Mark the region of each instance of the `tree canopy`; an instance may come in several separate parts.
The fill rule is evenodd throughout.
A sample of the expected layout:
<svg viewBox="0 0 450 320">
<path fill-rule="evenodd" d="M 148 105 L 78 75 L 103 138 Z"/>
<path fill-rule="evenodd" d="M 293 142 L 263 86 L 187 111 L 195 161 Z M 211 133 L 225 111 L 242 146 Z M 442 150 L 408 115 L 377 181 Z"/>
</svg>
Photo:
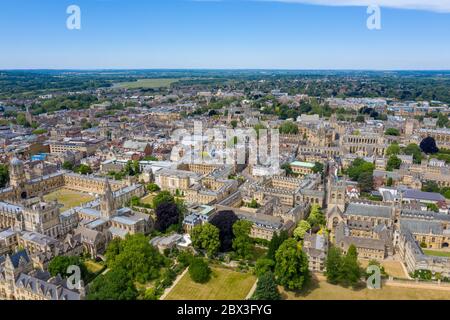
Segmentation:
<svg viewBox="0 0 450 320">
<path fill-rule="evenodd" d="M 127 270 L 127 272 L 133 280 L 143 283 L 158 277 L 161 267 L 166 265 L 166 258 L 160 254 L 158 250 L 151 246 L 147 238 L 142 234 L 136 234 L 134 235 L 127 235 L 125 239 L 115 239 L 111 241 L 106 250 L 106 262 L 109 268 L 114 270 L 119 269 Z"/>
<path fill-rule="evenodd" d="M 439 150 L 436 144 L 436 142 L 434 138 L 430 136 L 428 136 L 422 140 L 420 144 L 420 148 L 422 151 L 423 152 L 427 154 L 434 154 L 439 152 Z"/>
<path fill-rule="evenodd" d="M 220 248 L 220 244 L 219 229 L 213 225 L 209 223 L 204 223 L 206 224 L 196 226 L 192 231 L 191 237 L 193 245 L 195 249 L 204 250 L 207 252 L 208 256 L 213 256 L 217 254 Z"/>
<path fill-rule="evenodd" d="M 215 215 L 214 215 L 210 221 L 211 224 L 215 226 L 219 229 L 219 235 L 221 246 L 219 251 L 225 252 L 229 252 L 232 248 L 232 242 L 234 238 L 233 229 L 233 224 L 239 219 L 233 211 L 220 211 Z"/>
<path fill-rule="evenodd" d="M 132 278 L 129 273 L 126 269 L 119 268 L 111 270 L 105 274 L 100 275 L 94 280 L 90 286 L 89 291 L 87 296 L 87 300 L 136 300 L 138 293 Z"/>
<path fill-rule="evenodd" d="M 250 232 L 252 227 L 252 223 L 248 221 L 244 220 L 237 220 L 233 225 L 233 230 L 234 238 L 232 244 L 233 249 L 238 257 L 242 259 L 247 259 L 251 258 L 252 251 L 253 245 L 252 241 L 250 237 Z"/>
<path fill-rule="evenodd" d="M 281 298 L 275 278 L 274 274 L 270 271 L 259 276 L 257 286 L 255 291 L 252 297 L 253 300 L 280 300 Z"/>
<path fill-rule="evenodd" d="M 279 284 L 290 290 L 301 290 L 309 278 L 308 261 L 307 255 L 302 250 L 299 243 L 294 239 L 290 238 L 283 242 L 283 243 L 276 252 L 276 256 L 275 275 Z"/>
</svg>

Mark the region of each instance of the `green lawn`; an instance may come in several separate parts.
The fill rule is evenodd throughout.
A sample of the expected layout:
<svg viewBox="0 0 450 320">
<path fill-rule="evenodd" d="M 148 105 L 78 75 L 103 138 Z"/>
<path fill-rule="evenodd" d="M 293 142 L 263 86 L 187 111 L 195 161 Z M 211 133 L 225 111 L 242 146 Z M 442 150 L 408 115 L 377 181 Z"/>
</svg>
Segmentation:
<svg viewBox="0 0 450 320">
<path fill-rule="evenodd" d="M 64 206 L 61 210 L 62 211 L 68 210 L 74 207 L 80 206 L 82 204 L 94 200 L 94 198 L 88 194 L 84 193 L 63 188 L 55 191 L 44 196 L 44 201 L 49 201 L 58 200 L 58 202 Z"/>
<path fill-rule="evenodd" d="M 423 252 L 427 255 L 433 256 L 446 257 L 450 257 L 450 252 L 448 251 L 441 251 L 433 250 L 423 249 Z"/>
<path fill-rule="evenodd" d="M 323 276 L 318 276 L 313 279 L 311 285 L 302 293 L 297 293 L 284 290 L 280 288 L 284 299 L 293 300 L 450 300 L 450 291 L 416 288 L 410 288 L 389 286 L 385 286 L 378 290 L 372 290 L 365 288 L 355 290 L 327 283 Z"/>
<path fill-rule="evenodd" d="M 167 296 L 165 300 L 244 300 L 256 281 L 256 278 L 252 275 L 248 273 L 241 273 L 222 268 L 212 268 L 213 273 L 209 282 L 205 284 L 199 284 L 192 281 L 188 271 Z"/>
<path fill-rule="evenodd" d="M 152 204 L 153 202 L 153 200 L 155 196 L 154 194 L 150 194 L 140 199 L 141 203 L 146 204 Z"/>
<path fill-rule="evenodd" d="M 127 82 L 117 83 L 115 86 L 119 88 L 132 89 L 146 88 L 155 89 L 165 87 L 170 87 L 171 84 L 176 82 L 180 80 L 181 79 L 139 79 L 139 80 L 132 82 Z"/>
<path fill-rule="evenodd" d="M 94 274 L 99 272 L 103 270 L 104 268 L 104 266 L 94 261 L 90 260 L 86 260 L 83 262 L 89 272 L 94 273 Z"/>
</svg>

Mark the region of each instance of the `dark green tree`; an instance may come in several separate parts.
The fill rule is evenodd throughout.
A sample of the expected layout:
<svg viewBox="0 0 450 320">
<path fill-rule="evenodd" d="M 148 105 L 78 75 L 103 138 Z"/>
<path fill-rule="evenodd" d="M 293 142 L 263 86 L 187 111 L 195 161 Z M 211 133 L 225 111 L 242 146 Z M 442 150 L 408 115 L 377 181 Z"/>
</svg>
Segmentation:
<svg viewBox="0 0 450 320">
<path fill-rule="evenodd" d="M 189 274 L 191 278 L 194 282 L 200 283 L 204 283 L 208 282 L 211 276 L 211 270 L 205 260 L 201 258 L 193 258 L 191 262 L 189 268 Z"/>
<path fill-rule="evenodd" d="M 328 251 L 327 255 L 326 264 L 326 273 L 327 281 L 332 284 L 338 284 L 340 280 L 340 277 L 343 259 L 342 257 L 342 253 L 340 249 L 334 246 L 331 246 Z"/>
<path fill-rule="evenodd" d="M 281 298 L 275 278 L 274 274 L 271 272 L 267 272 L 259 276 L 257 286 L 255 291 L 252 297 L 252 300 L 280 300 Z"/>
<path fill-rule="evenodd" d="M 136 300 L 138 293 L 131 276 L 128 271 L 120 268 L 112 270 L 103 275 L 98 276 L 92 283 L 87 296 L 87 300 Z"/>
<path fill-rule="evenodd" d="M 346 287 L 350 286 L 355 287 L 359 284 L 360 280 L 361 280 L 362 272 L 361 268 L 357 259 L 357 251 L 356 247 L 352 244 L 349 248 L 342 262 L 342 266 L 340 274 L 340 278 L 339 282 Z"/>
<path fill-rule="evenodd" d="M 242 259 L 250 259 L 252 254 L 253 243 L 250 237 L 250 232 L 252 227 L 252 223 L 246 220 L 239 220 L 234 223 L 233 228 L 234 240 L 233 238 L 232 247 L 238 257 Z"/>
</svg>

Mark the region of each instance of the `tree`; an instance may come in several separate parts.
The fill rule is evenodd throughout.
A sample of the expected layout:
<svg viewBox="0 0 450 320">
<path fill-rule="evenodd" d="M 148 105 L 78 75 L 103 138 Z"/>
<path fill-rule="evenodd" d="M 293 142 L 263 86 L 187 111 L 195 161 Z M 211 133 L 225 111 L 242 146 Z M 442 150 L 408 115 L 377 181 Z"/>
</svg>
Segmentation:
<svg viewBox="0 0 450 320">
<path fill-rule="evenodd" d="M 133 235 L 127 235 L 125 239 L 114 240 L 108 245 L 106 253 L 106 262 L 109 268 L 113 270 L 121 269 L 126 270 L 132 280 L 142 283 L 158 278 L 161 267 L 165 265 L 166 261 L 165 257 L 161 255 L 157 249 L 150 245 L 147 237 L 142 234 L 137 234 Z"/>
<path fill-rule="evenodd" d="M 400 134 L 399 130 L 395 128 L 388 128 L 387 130 L 386 128 L 385 135 L 394 136 L 399 136 Z"/>
<path fill-rule="evenodd" d="M 387 156 L 396 155 L 400 154 L 401 150 L 401 149 L 397 142 L 395 142 L 390 145 L 389 146 L 386 150 L 386 154 Z"/>
<path fill-rule="evenodd" d="M 220 250 L 223 252 L 229 252 L 232 248 L 232 242 L 234 237 L 233 230 L 233 224 L 239 219 L 233 211 L 221 211 L 214 215 L 210 221 L 211 224 L 215 226 L 219 229 L 219 236 L 221 245 Z"/>
<path fill-rule="evenodd" d="M 327 255 L 326 264 L 326 273 L 327 281 L 332 284 L 338 284 L 340 280 L 341 269 L 342 265 L 342 254 L 341 250 L 337 247 L 331 246 L 328 251 Z"/>
<path fill-rule="evenodd" d="M 281 298 L 275 278 L 274 274 L 271 272 L 266 273 L 259 276 L 257 286 L 255 291 L 252 297 L 252 300 L 280 300 Z"/>
<path fill-rule="evenodd" d="M 208 282 L 211 276 L 211 270 L 205 260 L 201 258 L 194 258 L 191 262 L 190 266 L 189 267 L 189 274 L 191 278 L 194 282 L 200 283 L 204 283 Z"/>
<path fill-rule="evenodd" d="M 93 172 L 92 168 L 90 166 L 83 164 L 82 164 L 78 166 L 73 171 L 82 175 L 86 175 L 94 173 Z"/>
<path fill-rule="evenodd" d="M 72 162 L 66 161 L 62 164 L 62 167 L 63 169 L 72 171 L 74 168 L 74 166 Z"/>
<path fill-rule="evenodd" d="M 360 281 L 362 275 L 362 271 L 358 262 L 357 257 L 357 252 L 356 248 L 353 244 L 350 245 L 346 255 L 342 261 L 342 265 L 340 274 L 339 281 L 344 287 L 350 286 L 355 287 Z"/>
<path fill-rule="evenodd" d="M 297 240 L 302 240 L 307 232 L 311 229 L 311 226 L 309 222 L 305 220 L 303 220 L 299 222 L 298 226 L 294 231 L 294 236 L 295 236 Z"/>
<path fill-rule="evenodd" d="M 262 257 L 257 260 L 255 266 L 255 274 L 259 277 L 264 274 L 268 272 L 272 272 L 275 265 L 275 262 L 271 259 Z"/>
<path fill-rule="evenodd" d="M 275 275 L 279 284 L 290 290 L 301 290 L 309 278 L 308 259 L 306 255 L 302 250 L 300 246 L 295 239 L 290 238 L 283 242 L 277 251 L 275 256 L 276 258 Z"/>
<path fill-rule="evenodd" d="M 393 184 L 393 179 L 394 178 L 390 177 L 387 179 L 386 186 L 391 187 Z"/>
<path fill-rule="evenodd" d="M 233 225 L 233 230 L 234 238 L 232 242 L 232 246 L 235 252 L 239 258 L 244 259 L 250 259 L 252 252 L 253 244 L 250 237 L 250 232 L 252 227 L 252 223 L 246 220 L 237 220 Z"/>
<path fill-rule="evenodd" d="M 310 209 L 310 213 L 307 220 L 311 227 L 312 228 L 317 228 L 326 225 L 326 218 L 322 211 L 321 210 L 319 205 L 317 204 L 313 204 Z"/>
<path fill-rule="evenodd" d="M 0 164 L 0 188 L 2 188 L 6 186 L 6 185 L 9 181 L 9 175 L 8 166 L 3 164 Z"/>
<path fill-rule="evenodd" d="M 428 211 L 439 212 L 439 210 L 438 206 L 434 203 L 428 203 L 427 205 L 427 209 Z"/>
<path fill-rule="evenodd" d="M 179 224 L 180 220 L 180 213 L 179 208 L 176 203 L 172 202 L 164 202 L 159 204 L 155 211 L 156 216 L 155 229 L 164 233 L 170 226 L 174 225 Z"/>
<path fill-rule="evenodd" d="M 235 129 L 237 127 L 238 121 L 236 120 L 232 120 L 230 123 L 233 129 Z"/>
<path fill-rule="evenodd" d="M 399 169 L 401 165 L 402 162 L 400 158 L 399 158 L 395 155 L 391 155 L 387 162 L 386 170 L 389 171 L 393 171 L 393 169 Z"/>
<path fill-rule="evenodd" d="M 22 126 L 29 127 L 30 127 L 31 124 L 26 120 L 26 117 L 24 113 L 20 113 L 18 114 L 17 115 L 16 120 L 17 124 Z"/>
<path fill-rule="evenodd" d="M 404 154 L 408 155 L 412 155 L 414 163 L 419 164 L 421 163 L 422 159 L 422 154 L 421 149 L 417 144 L 411 143 L 413 144 L 409 144 L 403 151 Z"/>
<path fill-rule="evenodd" d="M 436 142 L 434 138 L 430 136 L 428 136 L 422 140 L 420 144 L 420 148 L 422 151 L 423 152 L 427 154 L 434 154 L 439 152 L 439 150 L 436 144 Z"/>
<path fill-rule="evenodd" d="M 119 268 L 120 269 L 111 270 L 105 274 L 100 275 L 94 280 L 90 286 L 89 291 L 87 298 L 89 300 L 135 300 L 138 294 L 132 278 L 127 270 Z"/>
<path fill-rule="evenodd" d="M 162 191 L 153 198 L 152 202 L 152 206 L 155 210 L 160 204 L 165 203 L 175 203 L 175 200 L 173 196 L 167 191 Z"/>
<path fill-rule="evenodd" d="M 260 207 L 258 206 L 260 206 L 256 200 L 257 199 L 252 199 L 252 200 L 248 205 L 249 208 L 253 208 L 255 209 Z"/>
<path fill-rule="evenodd" d="M 351 166 L 348 168 L 347 173 L 351 180 L 356 181 L 358 181 L 360 177 L 363 173 L 368 173 L 372 174 L 375 168 L 374 164 L 369 162 L 367 162 L 360 158 L 358 158 L 353 161 Z"/>
<path fill-rule="evenodd" d="M 57 256 L 51 260 L 48 266 L 49 273 L 53 276 L 61 275 L 61 277 L 65 278 L 70 275 L 67 273 L 68 267 L 73 265 L 79 267 L 81 272 L 81 276 L 84 281 L 86 281 L 89 275 L 87 268 L 78 256 Z"/>
<path fill-rule="evenodd" d="M 319 162 L 315 162 L 314 167 L 312 169 L 313 172 L 316 173 L 323 173 L 324 169 L 324 165 L 323 164 Z"/>
<path fill-rule="evenodd" d="M 279 128 L 279 132 L 282 134 L 298 134 L 298 126 L 291 121 L 286 121 L 288 122 L 284 122 Z"/>
<path fill-rule="evenodd" d="M 424 182 L 422 186 L 421 190 L 425 192 L 432 192 L 439 193 L 440 189 L 437 183 L 434 181 L 429 180 L 429 181 Z"/>
<path fill-rule="evenodd" d="M 161 190 L 159 186 L 158 185 L 154 183 L 151 183 L 147 185 L 147 190 L 152 193 L 157 192 Z"/>
<path fill-rule="evenodd" d="M 210 257 L 216 255 L 220 248 L 219 229 L 213 225 L 209 223 L 205 223 L 205 224 L 194 227 L 191 235 L 193 247 L 197 249 L 205 250 Z"/>
<path fill-rule="evenodd" d="M 358 185 L 361 191 L 364 192 L 368 193 L 368 192 L 372 191 L 373 187 L 373 172 L 365 172 L 361 173 L 357 181 L 358 181 Z"/>
<path fill-rule="evenodd" d="M 281 231 L 279 235 L 276 231 L 274 234 L 270 242 L 268 247 L 267 258 L 272 259 L 270 260 L 275 260 L 275 256 L 276 252 L 284 241 L 288 239 L 289 237 L 288 233 L 285 231 Z"/>
</svg>

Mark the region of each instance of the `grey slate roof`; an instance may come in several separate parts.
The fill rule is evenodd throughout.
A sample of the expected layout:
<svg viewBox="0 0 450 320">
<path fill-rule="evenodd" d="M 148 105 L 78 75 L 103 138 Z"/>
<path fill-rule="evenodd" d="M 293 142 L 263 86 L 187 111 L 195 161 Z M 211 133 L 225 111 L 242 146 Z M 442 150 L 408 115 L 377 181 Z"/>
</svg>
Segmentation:
<svg viewBox="0 0 450 320">
<path fill-rule="evenodd" d="M 391 218 L 392 216 L 392 208 L 387 206 L 383 206 L 364 204 L 354 203 L 350 203 L 345 211 L 345 215 L 350 215 L 371 216 L 376 217 Z"/>
<path fill-rule="evenodd" d="M 441 194 L 432 192 L 425 192 L 418 190 L 412 189 L 408 189 L 403 192 L 403 198 L 407 198 L 420 200 L 431 201 L 445 201 L 445 199 Z"/>
</svg>

